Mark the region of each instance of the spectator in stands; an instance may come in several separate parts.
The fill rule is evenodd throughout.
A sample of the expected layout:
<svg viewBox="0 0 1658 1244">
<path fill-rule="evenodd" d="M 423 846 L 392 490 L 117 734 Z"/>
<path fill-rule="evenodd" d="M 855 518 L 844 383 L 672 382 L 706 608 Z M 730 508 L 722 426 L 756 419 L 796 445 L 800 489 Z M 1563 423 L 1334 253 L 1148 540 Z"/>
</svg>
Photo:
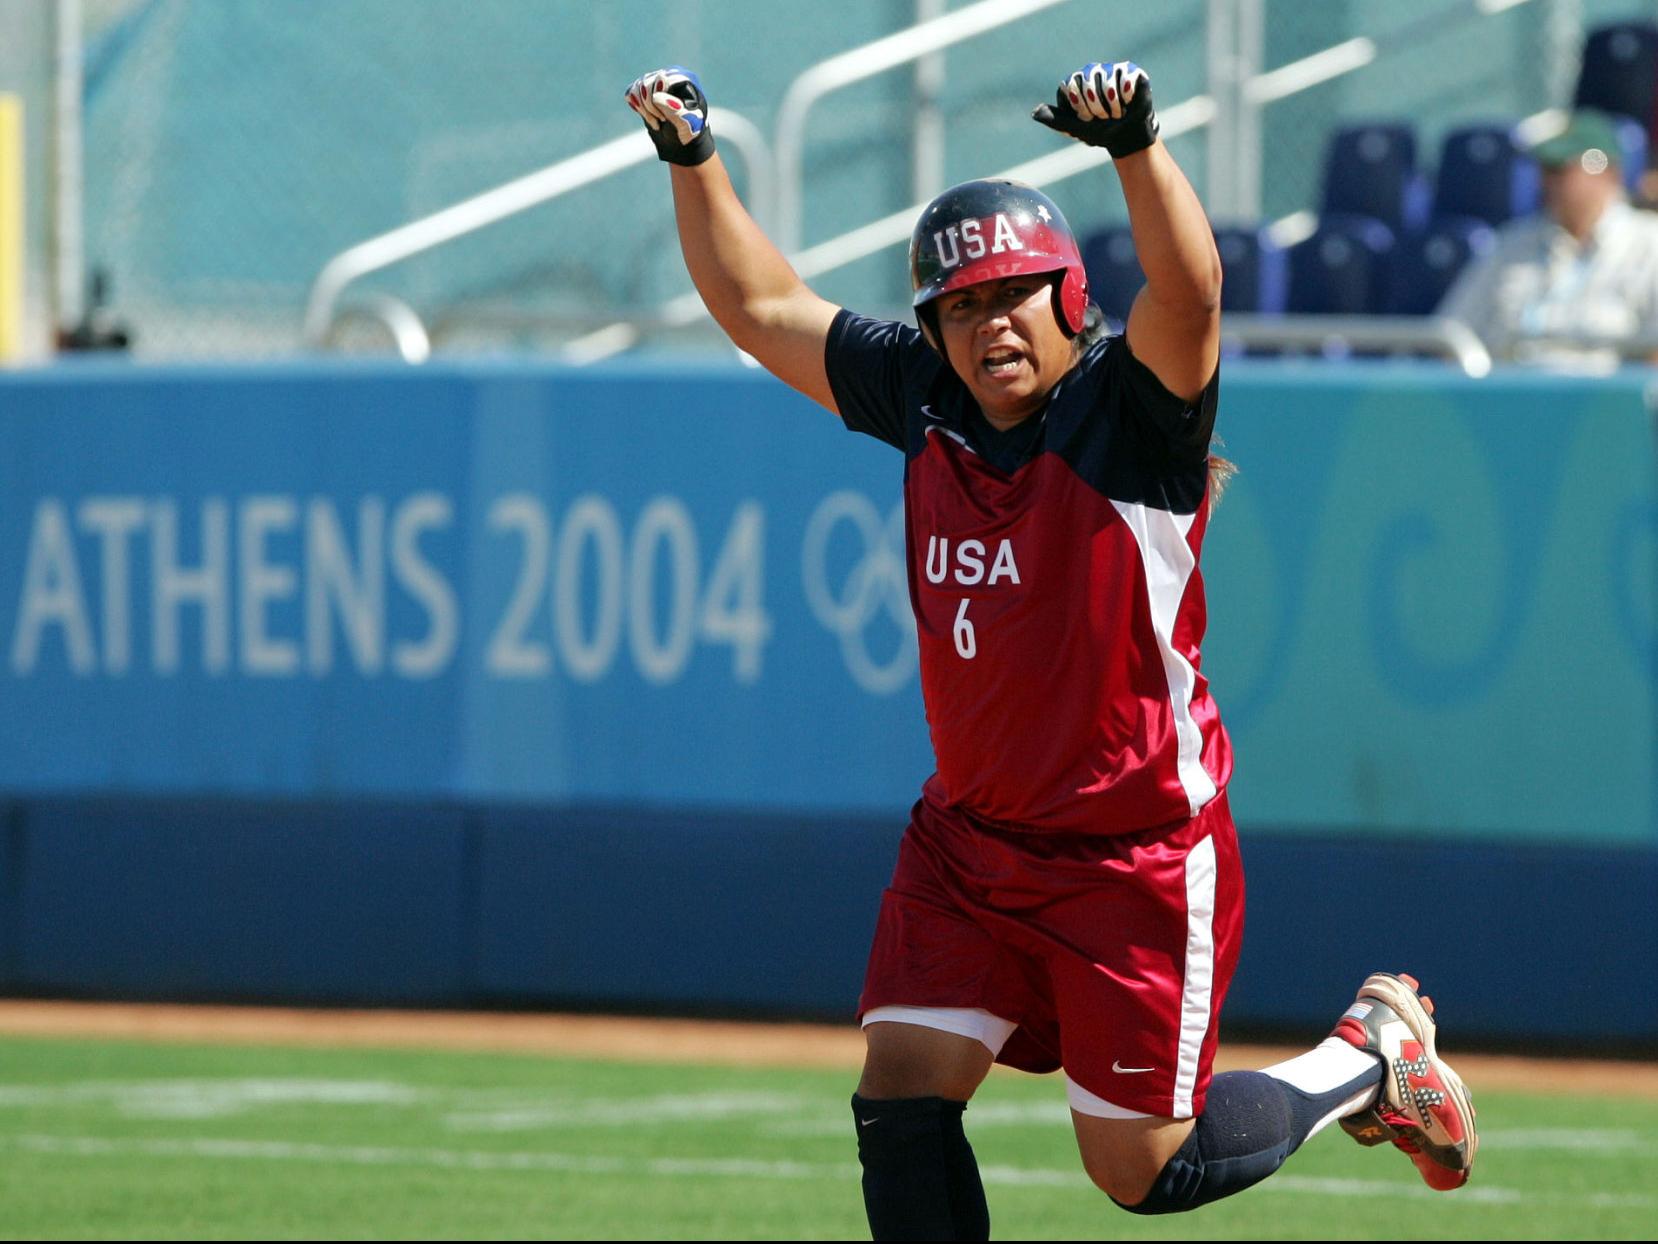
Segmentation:
<svg viewBox="0 0 1658 1244">
<path fill-rule="evenodd" d="M 1614 368 L 1621 356 L 1658 357 L 1658 215 L 1631 207 L 1624 189 L 1615 123 L 1607 113 L 1581 109 L 1556 133 L 1537 143 L 1530 152 L 1542 168 L 1544 211 L 1503 226 L 1493 251 L 1471 262 L 1448 291 L 1438 312 L 1470 325 L 1496 358 L 1593 370 Z"/>
</svg>

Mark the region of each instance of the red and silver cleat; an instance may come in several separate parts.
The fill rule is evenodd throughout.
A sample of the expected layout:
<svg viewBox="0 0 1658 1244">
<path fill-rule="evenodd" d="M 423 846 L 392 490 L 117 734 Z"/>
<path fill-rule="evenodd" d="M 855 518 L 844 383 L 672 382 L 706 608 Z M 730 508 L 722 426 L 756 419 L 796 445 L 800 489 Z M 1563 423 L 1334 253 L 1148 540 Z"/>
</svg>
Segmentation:
<svg viewBox="0 0 1658 1244">
<path fill-rule="evenodd" d="M 1365 1146 L 1390 1142 L 1408 1155 L 1429 1187 L 1445 1192 L 1462 1186 L 1469 1178 L 1478 1145 L 1475 1112 L 1470 1094 L 1456 1073 L 1436 1055 L 1432 1002 L 1418 993 L 1418 982 L 1411 976 L 1375 973 L 1364 982 L 1355 1001 L 1335 1027 L 1334 1033 L 1359 1048 L 1375 1053 L 1384 1060 L 1384 1077 L 1375 1107 L 1340 1120 L 1342 1128 Z"/>
</svg>

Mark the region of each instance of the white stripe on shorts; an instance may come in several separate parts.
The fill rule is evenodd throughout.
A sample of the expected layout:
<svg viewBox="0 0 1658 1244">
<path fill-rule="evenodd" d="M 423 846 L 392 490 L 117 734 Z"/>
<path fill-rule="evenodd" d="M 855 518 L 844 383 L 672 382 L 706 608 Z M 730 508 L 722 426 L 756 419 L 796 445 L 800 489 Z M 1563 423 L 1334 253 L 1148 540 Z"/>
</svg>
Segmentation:
<svg viewBox="0 0 1658 1244">
<path fill-rule="evenodd" d="M 1213 991 L 1215 947 L 1213 929 L 1217 868 L 1215 847 L 1211 836 L 1191 847 L 1186 862 L 1187 938 L 1181 1008 L 1181 1026 L 1172 1107 L 1173 1118 L 1191 1117 L 1202 1046 L 1210 1026 Z"/>
<path fill-rule="evenodd" d="M 1111 1119 L 1133 1119 L 1153 1117 L 1147 1113 L 1133 1110 L 1112 1103 L 1077 1084 L 1066 1074 L 1067 1097 L 1071 1109 L 1080 1114 Z"/>
<path fill-rule="evenodd" d="M 898 1006 L 882 1006 L 866 1012 L 861 1021 L 862 1028 L 876 1022 L 893 1022 L 910 1024 L 955 1034 L 977 1040 L 988 1048 L 993 1056 L 997 1055 L 1007 1040 L 1017 1028 L 1017 1023 L 1003 1019 L 984 1009 Z"/>
</svg>

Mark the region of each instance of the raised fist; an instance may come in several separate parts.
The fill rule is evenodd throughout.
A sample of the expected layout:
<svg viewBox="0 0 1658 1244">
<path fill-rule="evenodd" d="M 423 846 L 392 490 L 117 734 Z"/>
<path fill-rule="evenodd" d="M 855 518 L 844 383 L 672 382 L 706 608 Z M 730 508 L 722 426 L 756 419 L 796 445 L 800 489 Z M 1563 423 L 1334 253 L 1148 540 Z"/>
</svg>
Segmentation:
<svg viewBox="0 0 1658 1244">
<path fill-rule="evenodd" d="M 694 73 L 680 66 L 670 66 L 644 75 L 634 81 L 626 91 L 626 102 L 645 122 L 660 159 L 685 166 L 695 166 L 710 158 L 715 150 L 713 137 L 707 125 L 708 102 Z"/>
<path fill-rule="evenodd" d="M 1157 140 L 1159 127 L 1152 105 L 1149 77 L 1143 69 L 1130 61 L 1087 64 L 1061 81 L 1053 105 L 1041 104 L 1032 114 L 1035 120 L 1087 144 L 1105 148 L 1115 159 L 1146 149 Z"/>
</svg>

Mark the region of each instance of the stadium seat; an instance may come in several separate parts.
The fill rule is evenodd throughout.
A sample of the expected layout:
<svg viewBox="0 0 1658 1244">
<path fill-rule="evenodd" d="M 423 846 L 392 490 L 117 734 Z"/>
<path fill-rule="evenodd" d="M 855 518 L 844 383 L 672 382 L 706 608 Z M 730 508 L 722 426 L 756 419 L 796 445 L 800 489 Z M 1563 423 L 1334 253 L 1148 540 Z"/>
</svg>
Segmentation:
<svg viewBox="0 0 1658 1244">
<path fill-rule="evenodd" d="M 1642 174 L 1648 166 L 1649 150 L 1649 136 L 1646 128 L 1636 120 L 1626 117 L 1618 117 L 1618 129 L 1621 151 L 1621 167 L 1626 188 L 1634 194 Z"/>
<path fill-rule="evenodd" d="M 1465 216 L 1434 219 L 1425 230 L 1399 239 L 1389 265 L 1388 311 L 1406 315 L 1428 315 L 1433 313 L 1463 266 L 1472 258 L 1490 252 L 1496 244 L 1495 229 L 1483 219 Z"/>
<path fill-rule="evenodd" d="M 1271 313 L 1284 311 L 1287 287 L 1287 264 L 1284 250 L 1272 243 L 1265 229 L 1254 224 L 1215 228 L 1216 245 L 1223 266 L 1222 310 L 1252 313 Z M 1135 296 L 1146 280 L 1135 252 L 1130 229 L 1126 224 L 1107 228 L 1084 239 L 1081 252 L 1089 280 L 1090 297 L 1117 326 L 1125 323 Z"/>
<path fill-rule="evenodd" d="M 1607 24 L 1592 30 L 1585 37 L 1579 75 L 1573 98 L 1573 107 L 1590 107 L 1634 118 L 1648 134 L 1655 115 L 1655 87 L 1658 83 L 1658 24 L 1637 21 Z"/>
<path fill-rule="evenodd" d="M 1287 265 L 1284 251 L 1273 242 L 1265 229 L 1258 226 L 1223 226 L 1215 229 L 1215 239 L 1223 270 L 1222 310 L 1247 313 L 1278 313 L 1284 311 L 1287 291 Z"/>
<path fill-rule="evenodd" d="M 1376 218 L 1347 214 L 1332 214 L 1321 218 L 1317 231 L 1288 250 L 1289 283 L 1286 307 L 1291 313 L 1362 315 L 1383 313 L 1386 308 L 1388 295 L 1387 266 L 1395 245 L 1394 232 Z"/>
<path fill-rule="evenodd" d="M 1404 123 L 1373 123 L 1339 128 L 1331 137 L 1325 159 L 1321 214 L 1365 215 L 1380 221 L 1397 233 L 1418 229 L 1427 222 L 1431 203 L 1431 188 L 1417 164 L 1417 145 L 1414 130 Z"/>
<path fill-rule="evenodd" d="M 1121 324 L 1126 322 L 1130 306 L 1146 279 L 1136 255 L 1129 225 L 1123 224 L 1106 228 L 1085 238 L 1082 247 L 1082 258 L 1088 277 L 1090 297 L 1101 309 L 1107 318 Z"/>
<path fill-rule="evenodd" d="M 1474 217 L 1494 226 L 1534 212 L 1540 208 L 1540 173 L 1534 161 L 1523 154 L 1510 124 L 1489 123 L 1466 125 L 1450 131 L 1442 139 L 1433 206 L 1434 218 Z"/>
</svg>

